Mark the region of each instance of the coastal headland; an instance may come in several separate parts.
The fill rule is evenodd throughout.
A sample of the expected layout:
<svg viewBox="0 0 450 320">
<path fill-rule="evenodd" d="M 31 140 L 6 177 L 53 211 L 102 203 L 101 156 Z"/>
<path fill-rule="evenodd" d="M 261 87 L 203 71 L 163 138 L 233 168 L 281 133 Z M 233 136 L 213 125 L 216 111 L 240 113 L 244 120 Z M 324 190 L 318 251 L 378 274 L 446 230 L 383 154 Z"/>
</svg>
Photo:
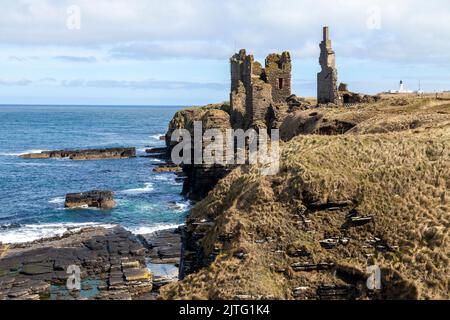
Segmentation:
<svg viewBox="0 0 450 320">
<path fill-rule="evenodd" d="M 314 99 L 298 97 L 291 92 L 292 64 L 289 52 L 268 55 L 263 66 L 243 49 L 230 58 L 231 86 L 229 102 L 178 110 L 170 122 L 165 137 L 166 149 L 147 150 L 148 155 L 167 160 L 157 170 L 176 173 L 183 182 L 183 196 L 197 202 L 179 229 L 137 237 L 120 227 L 77 230 L 56 238 L 18 245 L 0 246 L 0 298 L 11 299 L 216 299 L 229 300 L 272 299 L 324 300 L 361 299 L 449 299 L 450 249 L 449 237 L 450 135 L 450 98 L 445 94 L 386 94 L 370 95 L 352 92 L 345 83 L 339 84 L 334 52 L 328 28 L 324 28 L 320 59 L 321 71 L 317 77 L 318 96 Z M 221 132 L 231 129 L 265 131 L 280 130 L 280 171 L 273 175 L 262 175 L 259 165 L 194 164 L 186 162 L 177 167 L 169 159 L 179 141 L 172 141 L 172 134 L 180 128 L 194 134 L 195 122 L 200 122 L 203 130 L 214 129 Z M 135 156 L 135 149 L 111 151 L 46 152 L 36 155 L 24 155 L 30 158 L 66 157 L 77 160 Z M 153 263 L 178 265 L 179 279 L 151 276 L 148 258 Z M 64 285 L 70 275 L 66 269 L 72 265 L 81 266 L 82 290 L 67 292 Z"/>
</svg>

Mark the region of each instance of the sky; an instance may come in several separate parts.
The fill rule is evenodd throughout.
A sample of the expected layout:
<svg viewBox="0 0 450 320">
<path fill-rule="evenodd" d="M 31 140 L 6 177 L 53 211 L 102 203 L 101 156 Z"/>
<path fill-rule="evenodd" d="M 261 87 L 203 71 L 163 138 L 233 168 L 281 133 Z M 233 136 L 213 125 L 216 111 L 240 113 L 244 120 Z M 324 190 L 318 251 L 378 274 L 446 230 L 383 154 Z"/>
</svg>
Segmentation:
<svg viewBox="0 0 450 320">
<path fill-rule="evenodd" d="M 0 0 L 2 15 L 0 22 L 0 104 L 54 104 L 157 105 L 197 105 L 225 101 L 229 98 L 230 76 L 229 59 L 239 48 L 244 48 L 262 62 L 269 53 L 290 51 L 293 61 L 293 92 L 299 96 L 316 96 L 316 75 L 320 70 L 318 59 L 323 26 L 329 26 L 337 61 L 339 81 L 347 83 L 353 92 L 374 93 L 397 89 L 401 79 L 411 91 L 420 88 L 428 92 L 450 90 L 450 5 L 448 0 L 307 0 L 165 0 Z"/>
</svg>

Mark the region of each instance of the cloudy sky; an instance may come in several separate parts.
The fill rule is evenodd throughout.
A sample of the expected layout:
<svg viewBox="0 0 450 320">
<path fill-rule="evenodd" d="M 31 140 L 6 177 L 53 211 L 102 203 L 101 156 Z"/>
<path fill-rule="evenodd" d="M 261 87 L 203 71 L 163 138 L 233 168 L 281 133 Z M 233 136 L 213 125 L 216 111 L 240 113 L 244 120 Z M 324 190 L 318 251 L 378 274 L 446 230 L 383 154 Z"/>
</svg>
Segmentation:
<svg viewBox="0 0 450 320">
<path fill-rule="evenodd" d="M 295 94 L 303 96 L 315 96 L 319 49 L 323 25 L 329 25 L 336 54 L 340 81 L 348 83 L 353 91 L 374 93 L 397 88 L 400 79 L 404 80 L 409 89 L 417 90 L 420 82 L 424 91 L 450 90 L 450 5 L 447 0 L 307 0 L 165 0 L 0 0 L 2 15 L 0 23 L 0 104 L 22 103 L 33 104 L 124 104 L 189 105 L 223 101 L 228 99 L 229 83 L 229 57 L 240 48 L 245 48 L 262 61 L 269 52 L 290 51 L 294 59 L 293 82 Z"/>
</svg>

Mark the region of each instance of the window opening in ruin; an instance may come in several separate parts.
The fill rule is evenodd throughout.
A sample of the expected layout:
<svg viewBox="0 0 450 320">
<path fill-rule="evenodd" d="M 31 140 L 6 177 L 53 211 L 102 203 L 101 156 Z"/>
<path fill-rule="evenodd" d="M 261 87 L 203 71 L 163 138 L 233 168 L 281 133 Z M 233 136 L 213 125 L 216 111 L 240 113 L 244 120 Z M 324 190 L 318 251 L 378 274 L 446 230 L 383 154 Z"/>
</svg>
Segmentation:
<svg viewBox="0 0 450 320">
<path fill-rule="evenodd" d="M 284 79 L 283 78 L 279 78 L 278 81 L 278 85 L 279 89 L 283 89 L 283 81 Z"/>
</svg>

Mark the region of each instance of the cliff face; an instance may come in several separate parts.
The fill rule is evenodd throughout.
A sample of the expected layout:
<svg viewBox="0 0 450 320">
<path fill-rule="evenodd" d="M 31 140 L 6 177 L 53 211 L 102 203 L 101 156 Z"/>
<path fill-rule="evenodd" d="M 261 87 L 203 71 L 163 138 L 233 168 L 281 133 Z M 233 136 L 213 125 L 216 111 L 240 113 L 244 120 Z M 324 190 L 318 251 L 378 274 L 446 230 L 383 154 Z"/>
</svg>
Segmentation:
<svg viewBox="0 0 450 320">
<path fill-rule="evenodd" d="M 176 129 L 187 129 L 193 138 L 194 134 L 194 122 L 198 121 L 202 123 L 203 132 L 209 129 L 218 129 L 224 132 L 228 129 L 245 129 L 246 110 L 244 105 L 238 106 L 235 100 L 232 108 L 228 103 L 218 104 L 212 104 L 201 107 L 195 107 L 178 111 L 169 123 L 168 130 L 165 136 L 166 145 L 169 159 L 173 148 L 179 142 L 171 140 L 172 134 Z M 208 192 L 212 190 L 219 180 L 226 176 L 234 167 L 218 165 L 204 165 L 189 164 L 181 166 L 185 177 L 186 177 L 182 193 L 192 200 L 200 200 L 206 197 Z M 282 128 L 284 122 L 290 117 L 292 118 L 296 112 L 308 110 L 312 107 L 311 103 L 304 99 L 292 95 L 288 98 L 286 103 L 274 103 L 270 106 L 266 120 L 253 123 L 254 125 L 262 130 L 277 129 Z M 237 93 L 233 91 L 232 95 Z"/>
<path fill-rule="evenodd" d="M 228 104 L 216 104 L 198 108 L 194 108 L 178 111 L 170 123 L 168 131 L 166 134 L 166 144 L 170 155 L 173 148 L 178 142 L 171 141 L 172 133 L 178 129 L 185 129 L 189 131 L 193 139 L 194 135 L 194 122 L 198 121 L 202 123 L 203 132 L 209 129 L 219 129 L 224 131 L 232 127 Z M 183 190 L 183 194 L 193 200 L 202 200 L 216 184 L 221 179 L 232 169 L 221 165 L 191 164 L 183 164 L 183 172 L 186 178 L 184 182 Z"/>
<path fill-rule="evenodd" d="M 404 299 L 449 298 L 449 219 L 450 205 L 448 192 L 450 185 L 450 119 L 449 106 L 435 101 L 413 102 L 401 106 L 391 102 L 374 112 L 334 115 L 336 120 L 353 123 L 347 130 L 329 135 L 322 131 L 306 131 L 320 134 L 292 136 L 282 146 L 280 174 L 273 176 L 259 176 L 257 168 L 244 166 L 237 168 L 218 183 L 205 199 L 196 205 L 189 216 L 184 234 L 185 243 L 182 266 L 187 275 L 184 280 L 162 288 L 162 299 L 238 299 L 261 298 L 290 299 Z M 381 268 L 381 290 L 369 290 L 366 285 L 368 265 Z M 317 109 L 318 113 L 330 116 L 329 109 Z"/>
</svg>

